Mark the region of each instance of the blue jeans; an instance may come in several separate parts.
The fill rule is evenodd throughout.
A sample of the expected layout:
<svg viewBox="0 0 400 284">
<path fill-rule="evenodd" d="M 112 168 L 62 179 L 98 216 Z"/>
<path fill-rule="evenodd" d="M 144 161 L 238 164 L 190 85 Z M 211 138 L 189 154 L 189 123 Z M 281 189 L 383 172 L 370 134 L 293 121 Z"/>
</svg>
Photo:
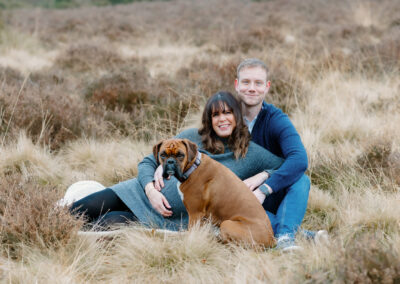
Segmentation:
<svg viewBox="0 0 400 284">
<path fill-rule="evenodd" d="M 306 211 L 310 187 L 310 179 L 304 174 L 299 180 L 289 187 L 278 192 L 274 193 L 267 197 L 263 204 L 263 206 L 271 222 L 275 237 L 278 238 L 283 235 L 288 235 L 293 238 L 298 230 L 303 219 Z"/>
</svg>

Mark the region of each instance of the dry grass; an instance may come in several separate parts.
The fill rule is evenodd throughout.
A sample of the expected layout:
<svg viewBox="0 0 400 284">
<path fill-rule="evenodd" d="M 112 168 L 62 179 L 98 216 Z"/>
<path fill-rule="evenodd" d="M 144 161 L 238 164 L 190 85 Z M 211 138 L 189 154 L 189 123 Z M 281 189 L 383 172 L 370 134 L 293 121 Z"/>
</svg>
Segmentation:
<svg viewBox="0 0 400 284">
<path fill-rule="evenodd" d="M 400 279 L 400 136 L 398 132 L 400 121 L 400 5 L 395 0 L 331 1 L 231 1 L 225 0 L 183 1 L 137 3 L 110 7 L 90 7 L 68 10 L 16 10 L 2 12 L 0 21 L 0 229 L 1 247 L 0 268 L 2 281 L 16 283 L 147 283 L 157 281 L 168 283 L 184 282 L 193 283 L 330 283 L 398 283 Z M 65 209 L 52 206 L 68 185 L 79 180 L 94 179 L 107 186 L 135 176 L 138 162 L 149 153 L 154 142 L 161 138 L 173 136 L 186 127 L 199 125 L 201 107 L 208 96 L 220 89 L 232 90 L 236 65 L 245 57 L 257 57 L 269 63 L 272 86 L 267 100 L 287 111 L 300 133 L 309 155 L 309 174 L 313 182 L 303 227 L 310 230 L 327 229 L 331 237 L 330 244 L 320 245 L 297 237 L 305 251 L 287 255 L 273 250 L 257 252 L 236 246 L 228 246 L 218 243 L 207 226 L 179 236 L 154 235 L 127 228 L 117 239 L 109 241 L 88 240 L 75 235 L 80 221 L 71 218 Z"/>
</svg>

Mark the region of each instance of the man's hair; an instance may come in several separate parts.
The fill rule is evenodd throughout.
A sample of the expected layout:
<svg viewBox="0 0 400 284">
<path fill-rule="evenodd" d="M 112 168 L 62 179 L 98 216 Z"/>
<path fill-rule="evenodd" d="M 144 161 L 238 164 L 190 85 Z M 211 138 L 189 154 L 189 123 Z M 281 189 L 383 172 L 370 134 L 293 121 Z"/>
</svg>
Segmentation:
<svg viewBox="0 0 400 284">
<path fill-rule="evenodd" d="M 265 71 L 268 77 L 268 68 L 265 63 L 260 60 L 256 58 L 249 58 L 244 60 L 238 65 L 237 70 L 237 78 L 239 78 L 239 74 L 242 69 L 254 67 L 260 67 L 265 70 Z"/>
</svg>

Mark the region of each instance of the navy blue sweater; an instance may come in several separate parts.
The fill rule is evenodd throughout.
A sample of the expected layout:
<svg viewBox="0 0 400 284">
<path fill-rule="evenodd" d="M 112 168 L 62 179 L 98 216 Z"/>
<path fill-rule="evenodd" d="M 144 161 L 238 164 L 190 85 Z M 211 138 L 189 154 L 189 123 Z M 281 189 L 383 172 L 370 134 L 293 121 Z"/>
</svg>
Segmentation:
<svg viewBox="0 0 400 284">
<path fill-rule="evenodd" d="M 271 104 L 263 103 L 263 107 L 258 115 L 254 126 L 251 135 L 254 142 L 265 148 L 274 154 L 285 159 L 285 161 L 280 168 L 271 175 L 266 182 L 272 189 L 275 192 L 288 187 L 295 183 L 304 173 L 308 166 L 308 161 L 307 154 L 300 137 L 297 131 L 287 115 Z"/>
</svg>

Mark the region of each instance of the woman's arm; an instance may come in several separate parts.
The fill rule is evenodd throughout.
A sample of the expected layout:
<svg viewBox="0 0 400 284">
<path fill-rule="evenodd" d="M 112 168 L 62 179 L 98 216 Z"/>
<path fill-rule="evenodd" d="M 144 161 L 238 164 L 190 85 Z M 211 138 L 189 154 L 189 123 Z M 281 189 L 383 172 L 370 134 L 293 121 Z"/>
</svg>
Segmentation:
<svg viewBox="0 0 400 284">
<path fill-rule="evenodd" d="M 137 178 L 142 187 L 145 191 L 147 197 L 153 208 L 163 216 L 168 217 L 172 215 L 171 207 L 165 197 L 162 193 L 155 189 L 154 185 L 153 180 L 154 173 L 157 167 L 157 163 L 155 158 L 152 154 L 145 157 L 138 165 L 138 174 Z"/>
<path fill-rule="evenodd" d="M 147 156 L 138 164 L 138 174 L 137 178 L 142 187 L 144 188 L 146 187 L 148 183 L 153 182 L 153 179 L 154 173 L 158 166 L 158 164 L 153 154 L 151 154 Z"/>
</svg>

